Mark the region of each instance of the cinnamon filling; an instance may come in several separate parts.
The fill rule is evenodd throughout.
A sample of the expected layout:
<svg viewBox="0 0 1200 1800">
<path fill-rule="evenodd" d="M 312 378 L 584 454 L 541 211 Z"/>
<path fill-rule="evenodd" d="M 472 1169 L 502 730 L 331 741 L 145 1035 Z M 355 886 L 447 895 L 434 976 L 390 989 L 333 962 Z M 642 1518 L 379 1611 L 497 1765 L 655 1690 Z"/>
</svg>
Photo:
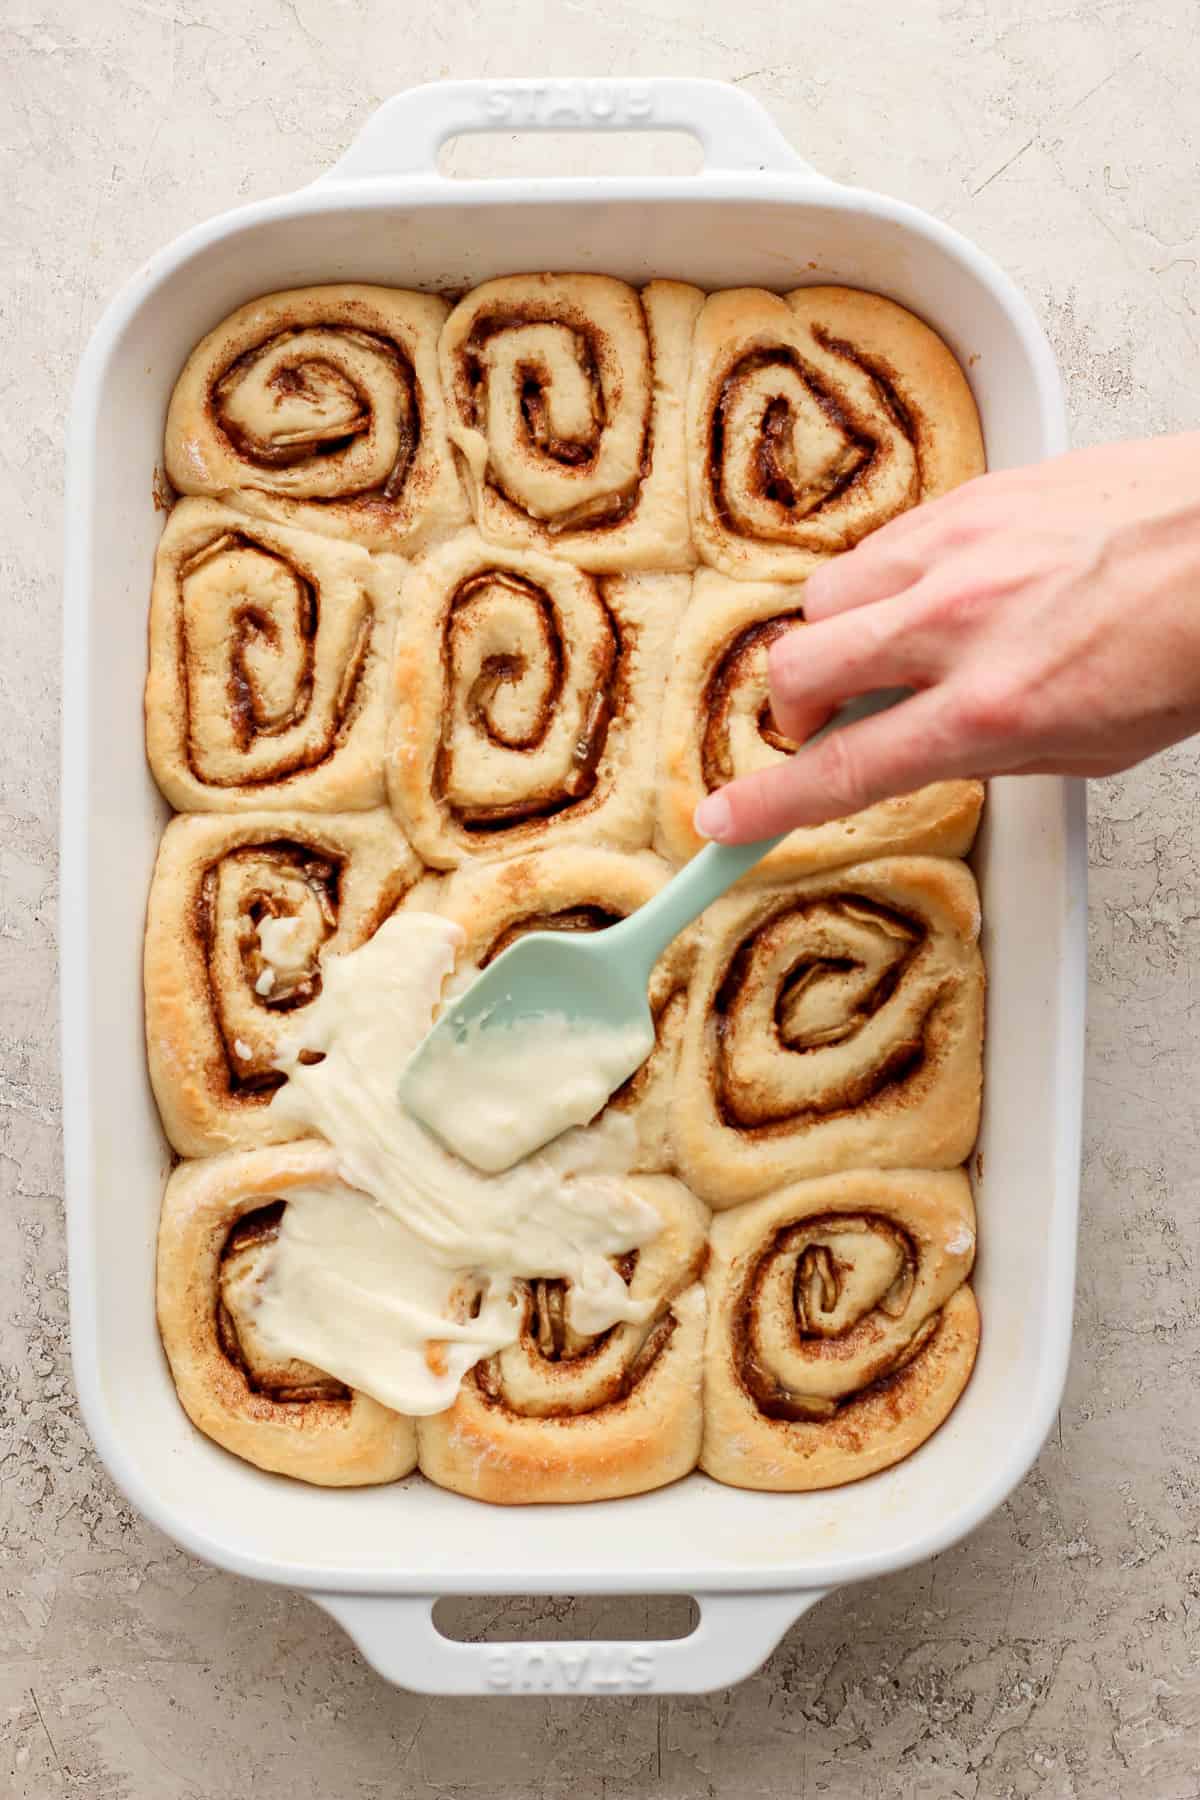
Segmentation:
<svg viewBox="0 0 1200 1800">
<path fill-rule="evenodd" d="M 782 1380 L 756 1346 L 761 1338 L 763 1291 L 773 1264 L 780 1258 L 796 1260 L 790 1288 L 790 1312 L 782 1335 L 817 1366 L 823 1362 L 842 1363 L 869 1350 L 878 1314 L 888 1323 L 902 1318 L 913 1292 L 919 1259 L 916 1244 L 893 1220 L 874 1214 L 856 1216 L 835 1214 L 781 1227 L 750 1266 L 738 1297 L 732 1333 L 733 1364 L 740 1384 L 763 1416 L 787 1422 L 828 1422 L 867 1398 L 897 1386 L 905 1370 L 937 1333 L 942 1316 L 940 1308 L 919 1324 L 909 1339 L 851 1393 L 839 1398 L 799 1391 Z M 875 1298 L 874 1306 L 857 1310 L 847 1321 L 835 1318 L 855 1269 L 839 1255 L 839 1238 L 866 1230 L 876 1235 L 891 1254 L 896 1269 L 889 1286 Z"/>
<path fill-rule="evenodd" d="M 935 1000 L 869 1065 L 846 1072 L 800 1104 L 747 1088 L 733 1069 L 733 1040 L 750 1016 L 760 1017 L 764 979 L 776 981 L 772 1007 L 773 1055 L 802 1058 L 851 1042 L 900 989 L 926 938 L 922 924 L 856 894 L 792 905 L 785 900 L 743 940 L 731 958 L 714 998 L 716 1107 L 723 1124 L 761 1137 L 793 1131 L 807 1122 L 829 1119 L 856 1110 L 909 1080 L 922 1068 L 927 1053 L 926 1033 Z M 874 925 L 890 947 L 875 969 L 853 956 L 805 950 L 804 938 L 819 942 L 816 915 L 836 915 L 840 910 L 854 922 Z M 823 984 L 833 981 L 846 994 L 828 1018 L 812 1004 Z M 793 931 L 799 941 L 783 975 L 764 975 Z"/>
<path fill-rule="evenodd" d="M 451 600 L 446 627 L 444 733 L 435 758 L 432 786 L 435 799 L 442 801 L 465 831 L 482 833 L 552 818 L 589 797 L 595 789 L 610 726 L 624 706 L 624 664 L 621 634 L 616 618 L 602 602 L 605 625 L 604 643 L 578 672 L 570 666 L 558 612 L 550 597 L 533 582 L 505 571 L 487 569 L 463 582 Z M 465 710 L 470 727 L 480 738 L 508 751 L 533 752 L 541 747 L 574 686 L 582 688 L 579 725 L 561 778 L 510 801 L 448 802 L 454 752 L 451 736 L 458 666 L 466 659 L 472 636 L 485 616 L 489 592 L 497 587 L 519 597 L 531 610 L 532 629 L 523 647 L 486 656 L 468 691 Z M 497 717 L 496 699 L 503 686 L 527 681 L 534 656 L 541 658 L 541 691 L 531 724 L 521 730 L 506 729 Z"/>
<path fill-rule="evenodd" d="M 320 616 L 320 587 L 312 575 L 246 531 L 225 531 L 198 550 L 178 570 L 181 598 L 190 579 L 223 556 L 253 558 L 252 576 L 261 570 L 265 592 L 273 575 L 294 591 L 294 619 L 283 625 L 248 589 L 245 599 L 230 610 L 227 629 L 228 659 L 226 710 L 236 748 L 245 755 L 262 738 L 280 738 L 308 719 L 313 699 Z M 199 767 L 193 715 L 193 681 L 188 634 L 188 609 L 184 606 L 179 641 L 180 686 L 188 701 L 187 753 L 189 770 L 207 785 L 247 787 L 266 785 L 322 765 L 342 745 L 357 715 L 374 624 L 368 610 L 347 652 L 324 730 L 315 739 L 297 746 L 257 776 L 240 767 L 224 777 Z M 284 632 L 294 628 L 300 651 L 289 705 L 275 707 L 256 681 L 253 666 L 255 655 L 265 647 L 279 656 L 285 649 Z"/>
<path fill-rule="evenodd" d="M 759 417 L 749 472 L 751 498 L 775 508 L 782 533 L 818 517 L 872 482 L 882 446 L 871 431 L 869 421 L 855 415 L 829 382 L 788 346 L 751 351 L 728 368 L 711 415 L 707 477 L 713 508 L 727 530 L 739 531 L 737 499 L 726 491 L 726 436 L 729 414 L 747 382 L 766 370 L 779 369 L 786 382 L 799 384 L 842 441 L 842 448 L 824 468 L 805 473 L 797 457 L 797 419 L 786 391 L 768 398 Z M 881 411 L 913 448 L 916 469 L 920 472 L 923 422 L 900 397 L 893 370 L 883 361 L 815 325 L 811 335 L 824 351 L 854 365 L 868 378 Z"/>
<path fill-rule="evenodd" d="M 701 695 L 701 716 L 704 722 L 700 748 L 701 769 L 705 787 L 711 792 L 737 776 L 730 734 L 731 717 L 738 692 L 746 682 L 765 682 L 765 656 L 774 642 L 803 621 L 803 612 L 798 609 L 750 625 L 733 639 L 710 672 Z M 769 701 L 764 701 L 758 714 L 758 733 L 772 747 L 789 754 L 799 747 L 777 731 L 771 716 Z"/>
<path fill-rule="evenodd" d="M 274 840 L 233 849 L 203 871 L 191 910 L 191 926 L 204 956 L 210 1007 L 225 1054 L 229 1097 L 264 1104 L 286 1079 L 271 1063 L 274 1042 L 262 1037 L 261 1015 L 287 1014 L 309 1004 L 321 991 L 320 947 L 338 926 L 342 861 L 322 850 L 290 840 Z M 273 964 L 265 957 L 259 932 L 264 920 L 294 920 L 298 947 L 286 964 Z"/>
<path fill-rule="evenodd" d="M 335 425 L 314 418 L 313 426 L 263 437 L 231 416 L 230 401 L 235 390 L 261 360 L 311 331 L 336 332 L 348 343 L 364 348 L 385 362 L 402 395 L 396 423 L 399 439 L 396 457 L 376 494 L 387 502 L 400 495 L 421 442 L 420 394 L 409 362 L 397 344 L 378 334 L 328 321 L 285 330 L 248 350 L 229 365 L 212 387 L 208 405 L 218 427 L 240 459 L 267 470 L 290 468 L 309 460 L 341 455 L 372 428 L 373 399 L 347 371 L 325 356 L 307 356 L 300 345 L 293 360 L 281 362 L 271 373 L 265 385 L 281 398 L 310 403 L 315 415 L 324 412 L 336 420 Z M 372 497 L 357 495 L 330 498 L 306 497 L 307 504 L 328 504 Z"/>
<path fill-rule="evenodd" d="M 477 318 L 464 346 L 463 385 L 467 415 L 476 429 L 481 429 L 481 394 L 488 377 L 480 353 L 489 340 L 513 328 L 542 324 L 570 331 L 574 356 L 592 396 L 591 430 L 586 440 L 558 439 L 550 429 L 545 392 L 548 371 L 532 363 L 519 365 L 520 408 L 530 443 L 539 453 L 567 467 L 586 467 L 594 461 L 607 418 L 595 346 L 589 334 L 536 304 L 502 308 Z"/>
<path fill-rule="evenodd" d="M 564 1376 L 598 1356 L 617 1328 L 593 1335 L 576 1332 L 567 1319 L 567 1283 L 561 1280 L 536 1280 L 527 1284 L 527 1303 L 523 1338 L 550 1370 L 561 1370 Z M 672 1311 L 664 1310 L 651 1322 L 632 1357 L 614 1375 L 588 1410 L 590 1414 L 622 1402 L 633 1393 L 668 1345 L 678 1323 Z M 493 1407 L 509 1406 L 498 1357 L 475 1367 L 471 1376 L 482 1399 Z M 632 1281 L 639 1254 L 634 1250 L 614 1259 L 614 1264 L 626 1284 Z M 537 1417 L 564 1418 L 585 1416 L 566 1404 L 538 1411 Z"/>
<path fill-rule="evenodd" d="M 277 1404 L 350 1403 L 351 1389 L 300 1360 L 276 1361 L 262 1354 L 255 1342 L 254 1320 L 255 1294 L 269 1247 L 276 1239 L 286 1203 L 282 1201 L 271 1201 L 240 1218 L 231 1228 L 220 1253 L 215 1308 L 216 1339 L 224 1356 L 240 1373 L 251 1393 L 260 1394 Z"/>
<path fill-rule="evenodd" d="M 480 959 L 480 966 L 485 967 L 512 944 L 530 932 L 541 931 L 572 933 L 601 930 L 618 922 L 625 914 L 608 908 L 597 902 L 580 904 L 547 914 L 529 914 L 513 920 L 489 946 Z"/>
<path fill-rule="evenodd" d="M 528 449 L 565 470 L 587 471 L 594 465 L 608 421 L 596 349 L 588 330 L 574 322 L 570 323 L 535 303 L 498 310 L 477 319 L 465 343 L 458 389 L 461 412 L 476 430 L 483 432 L 483 396 L 488 377 L 480 352 L 490 339 L 512 328 L 543 323 L 570 331 L 578 365 L 592 396 L 591 428 L 584 438 L 568 438 L 556 434 L 551 427 L 547 388 L 551 372 L 533 362 L 517 365 L 520 384 L 519 406 Z M 619 491 L 594 497 L 539 522 L 551 537 L 579 529 L 608 530 L 620 524 L 634 512 L 651 465 L 652 417 L 647 416 L 636 477 Z M 493 468 L 488 468 L 488 483 L 513 506 L 521 509 L 521 499 L 506 490 Z"/>
</svg>

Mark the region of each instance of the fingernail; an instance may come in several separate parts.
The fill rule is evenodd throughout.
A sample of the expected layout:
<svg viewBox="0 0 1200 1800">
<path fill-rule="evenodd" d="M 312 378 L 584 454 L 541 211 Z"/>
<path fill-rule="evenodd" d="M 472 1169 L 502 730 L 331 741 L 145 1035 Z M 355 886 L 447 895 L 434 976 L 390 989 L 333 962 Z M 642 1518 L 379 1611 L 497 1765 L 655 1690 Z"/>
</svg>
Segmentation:
<svg viewBox="0 0 1200 1800">
<path fill-rule="evenodd" d="M 732 810 L 728 800 L 721 791 L 709 795 L 698 804 L 694 816 L 694 827 L 699 834 L 711 840 L 722 841 L 728 836 L 733 824 Z"/>
</svg>

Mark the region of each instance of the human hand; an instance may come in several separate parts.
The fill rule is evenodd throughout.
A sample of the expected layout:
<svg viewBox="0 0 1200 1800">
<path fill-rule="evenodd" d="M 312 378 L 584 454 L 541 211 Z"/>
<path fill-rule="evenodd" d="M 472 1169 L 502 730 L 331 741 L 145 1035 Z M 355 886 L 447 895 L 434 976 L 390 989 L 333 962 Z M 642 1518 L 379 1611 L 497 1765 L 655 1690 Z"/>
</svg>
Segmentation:
<svg viewBox="0 0 1200 1800">
<path fill-rule="evenodd" d="M 1084 450 L 1042 464 L 986 475 L 896 519 L 814 573 L 803 588 L 804 624 L 775 642 L 768 659 L 772 710 L 778 731 L 800 743 L 845 699 L 872 689 L 908 685 L 916 694 L 898 707 L 832 733 L 788 762 L 734 781 L 700 802 L 695 825 L 707 837 L 734 844 L 842 816 L 939 779 L 1024 773 L 1099 776 L 1115 773 L 1200 729 L 1200 432 Z"/>
</svg>

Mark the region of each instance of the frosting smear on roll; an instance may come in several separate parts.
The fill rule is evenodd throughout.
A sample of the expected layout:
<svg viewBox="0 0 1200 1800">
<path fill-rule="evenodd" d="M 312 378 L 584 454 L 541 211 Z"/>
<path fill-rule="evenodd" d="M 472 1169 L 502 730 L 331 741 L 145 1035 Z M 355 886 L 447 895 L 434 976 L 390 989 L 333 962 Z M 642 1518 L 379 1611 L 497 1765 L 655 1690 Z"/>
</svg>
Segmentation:
<svg viewBox="0 0 1200 1800">
<path fill-rule="evenodd" d="M 324 966 L 321 992 L 280 1052 L 279 1066 L 289 1078 L 270 1104 L 287 1123 L 326 1138 L 334 1148 L 341 1182 L 292 1191 L 258 1294 L 254 1322 L 258 1340 L 279 1355 L 301 1359 L 404 1414 L 427 1415 L 449 1407 L 467 1370 L 518 1339 L 524 1314 L 515 1284 L 524 1277 L 568 1281 L 568 1323 L 588 1334 L 646 1316 L 611 1260 L 647 1243 L 658 1231 L 657 1213 L 623 1179 L 633 1155 L 633 1129 L 619 1117 L 565 1137 L 501 1175 L 485 1177 L 450 1153 L 400 1108 L 398 1075 L 434 1017 L 464 938 L 459 926 L 432 913 L 396 913 L 363 947 Z"/>
</svg>

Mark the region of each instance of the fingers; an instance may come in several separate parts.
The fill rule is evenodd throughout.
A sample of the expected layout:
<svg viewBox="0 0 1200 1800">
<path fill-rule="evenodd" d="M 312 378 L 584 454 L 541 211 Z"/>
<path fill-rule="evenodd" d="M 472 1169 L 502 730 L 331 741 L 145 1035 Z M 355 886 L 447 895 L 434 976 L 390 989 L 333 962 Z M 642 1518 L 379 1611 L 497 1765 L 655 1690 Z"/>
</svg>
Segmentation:
<svg viewBox="0 0 1200 1800">
<path fill-rule="evenodd" d="M 771 646 L 768 661 L 771 708 L 776 726 L 783 735 L 800 743 L 816 729 L 839 702 L 876 688 L 925 685 L 940 669 L 927 634 L 914 628 L 910 608 L 901 602 L 890 602 L 866 616 L 859 614 L 789 631 Z"/>
<path fill-rule="evenodd" d="M 852 551 L 835 557 L 815 571 L 806 581 L 803 604 L 806 618 L 816 623 L 899 594 L 916 584 L 938 564 L 947 549 L 978 534 L 994 508 L 988 502 L 997 498 L 999 476 L 983 476 L 935 499 L 898 515 L 868 536 Z"/>
<path fill-rule="evenodd" d="M 918 695 L 890 711 L 836 731 L 809 750 L 801 750 L 785 762 L 733 782 L 707 797 L 696 810 L 695 825 L 700 834 L 723 843 L 742 843 L 847 816 L 885 798 L 914 791 L 928 782 L 972 773 L 967 745 L 956 742 L 951 714 L 940 690 Z"/>
<path fill-rule="evenodd" d="M 820 622 L 902 593 L 926 573 L 931 563 L 937 532 L 926 515 L 936 511 L 937 503 L 904 513 L 867 537 L 856 548 L 823 564 L 808 577 L 803 590 L 803 610 L 808 621 Z"/>
</svg>

